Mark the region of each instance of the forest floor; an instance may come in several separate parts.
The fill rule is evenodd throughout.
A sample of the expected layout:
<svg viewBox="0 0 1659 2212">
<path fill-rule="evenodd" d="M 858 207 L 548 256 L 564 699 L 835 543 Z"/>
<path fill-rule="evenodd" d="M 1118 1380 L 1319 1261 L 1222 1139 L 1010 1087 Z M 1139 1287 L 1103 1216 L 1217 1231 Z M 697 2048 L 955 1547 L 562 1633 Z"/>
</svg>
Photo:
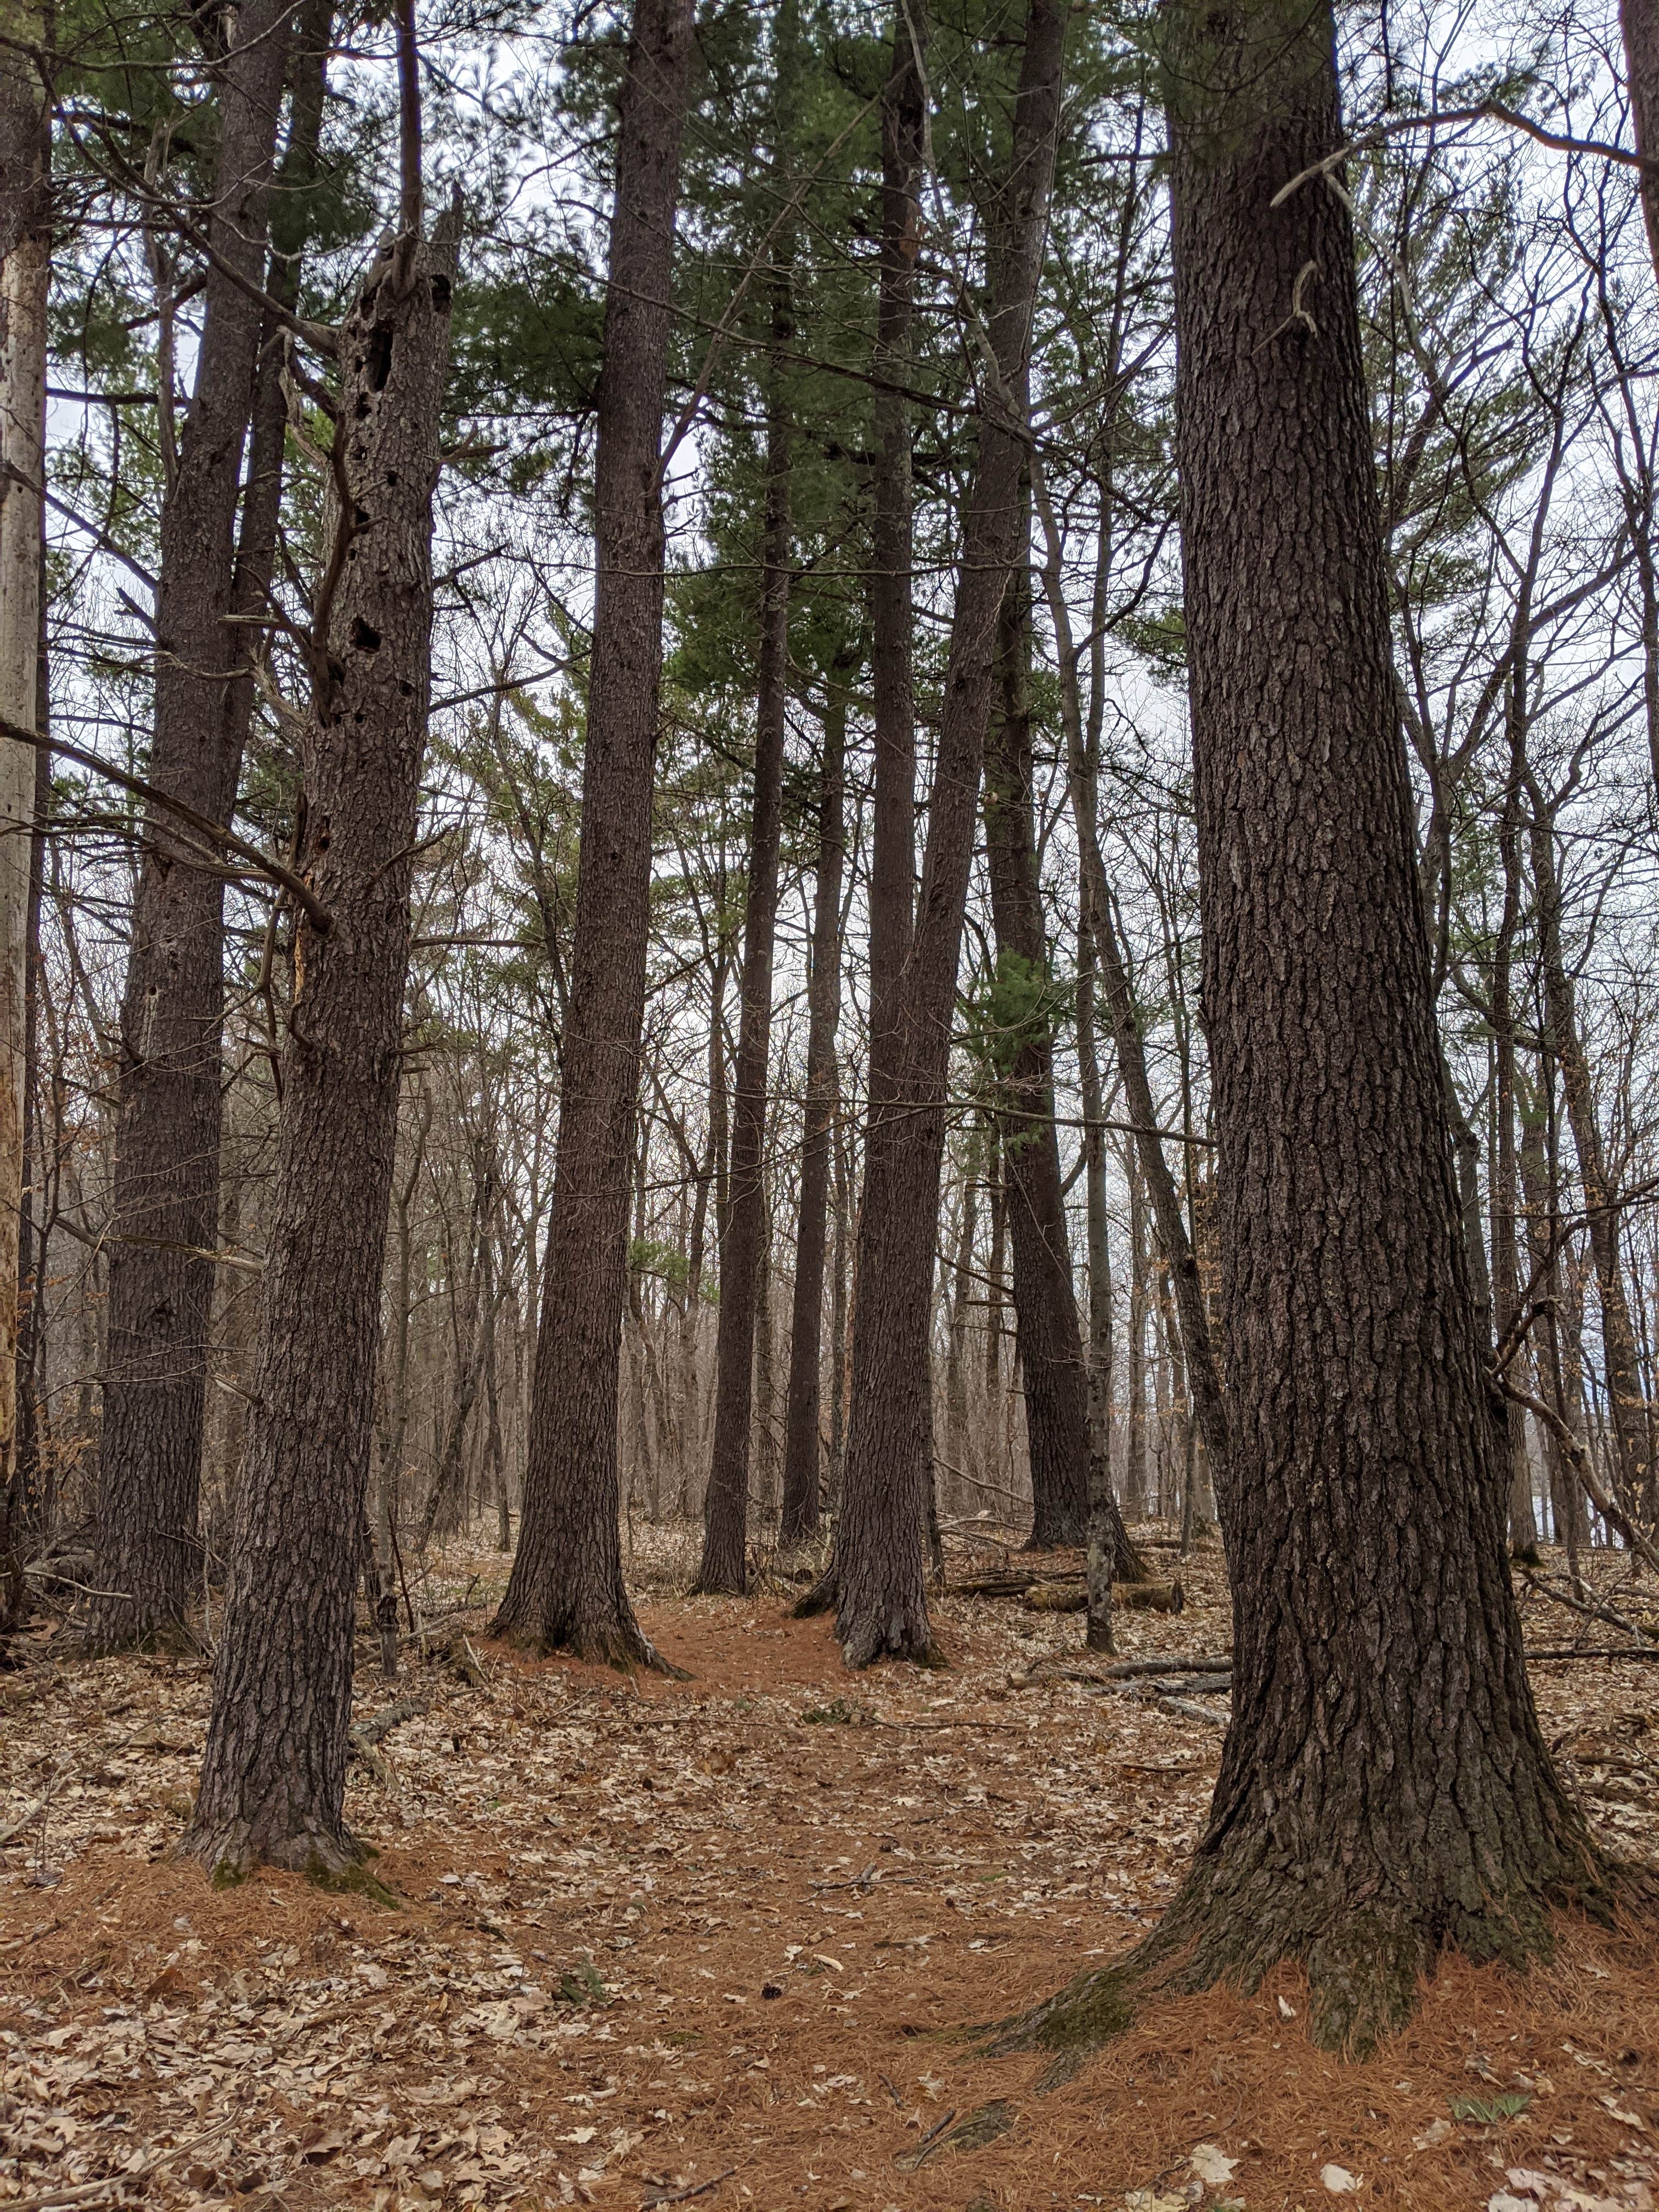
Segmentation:
<svg viewBox="0 0 1659 2212">
<path fill-rule="evenodd" d="M 407 1694 L 424 1707 L 354 1768 L 349 1810 L 398 1908 L 268 1874 L 225 1893 L 167 1855 L 189 1807 L 210 1696 L 204 1665 L 153 1657 L 94 1665 L 60 1656 L 49 1632 L 16 1646 L 0 1696 L 0 2208 L 241 2205 L 254 2212 L 692 2204 L 698 2212 L 1036 2212 L 1047 2206 L 1316 2208 L 1340 2202 L 1511 2212 L 1651 2212 L 1659 2190 L 1659 1956 L 1636 1939 L 1565 1927 L 1557 1962 L 1524 1979 L 1454 1963 L 1430 1987 L 1415 2022 L 1371 2063 L 1342 2065 L 1306 2040 L 1305 1989 L 1286 1971 L 1248 2000 L 1227 1992 L 1159 2004 L 1064 2086 L 1044 2091 L 1038 2062 L 979 2057 L 963 2028 L 1008 2014 L 1133 1942 L 1174 1891 L 1206 1812 L 1221 1731 L 1129 1686 L 1092 1689 L 1056 1671 L 1086 1668 L 1079 1618 L 958 1595 L 937 1608 L 950 1671 L 846 1674 L 827 1620 L 793 1621 L 782 1584 L 739 1601 L 680 1599 L 694 1553 L 689 1531 L 635 1530 L 631 1562 L 647 1632 L 690 1677 L 678 1683 L 525 1657 L 480 1640 L 506 1563 L 495 1552 L 453 1546 L 422 1592 L 430 1614 L 464 1602 L 482 1681 L 416 1648 L 395 1686 L 362 1650 L 359 1718 Z M 1659 1857 L 1659 1667 L 1540 1660 L 1534 1673 L 1547 1729 L 1599 1831 L 1621 1853 Z M 1230 1640 L 1218 1550 L 1185 1563 L 1186 1611 L 1121 1617 L 1126 1654 L 1218 1655 Z M 1529 1595 L 1528 1640 L 1540 1650 L 1631 1639 Z M 1591 1567 L 1617 1610 L 1659 1627 L 1622 1554 Z"/>
</svg>

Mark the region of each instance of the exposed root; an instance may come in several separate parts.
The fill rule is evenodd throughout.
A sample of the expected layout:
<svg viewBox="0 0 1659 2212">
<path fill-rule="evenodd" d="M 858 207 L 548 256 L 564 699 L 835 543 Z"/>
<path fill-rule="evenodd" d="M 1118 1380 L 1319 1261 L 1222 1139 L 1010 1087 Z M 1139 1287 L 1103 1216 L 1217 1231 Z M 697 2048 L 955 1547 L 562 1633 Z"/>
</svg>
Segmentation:
<svg viewBox="0 0 1659 2212">
<path fill-rule="evenodd" d="M 836 1608 L 838 1602 L 838 1585 L 835 1564 L 833 1559 L 817 1580 L 791 1609 L 792 1618 L 803 1620 L 817 1617 Z"/>
<path fill-rule="evenodd" d="M 191 1827 L 175 1847 L 179 1857 L 195 1861 L 207 1870 L 213 1887 L 218 1891 L 239 1887 L 263 1865 L 301 1874 L 313 1886 L 331 1893 L 359 1895 L 388 1910 L 399 1910 L 398 1898 L 371 1869 L 378 1850 L 343 1827 L 332 1833 L 311 1826 L 293 1836 L 257 1840 L 248 1823 L 235 1823 L 207 1830 Z"/>
<path fill-rule="evenodd" d="M 914 1664 L 930 1670 L 944 1670 L 949 1663 L 923 1620 L 918 1624 L 890 1620 L 884 1623 L 855 1624 L 841 1636 L 843 1661 L 848 1668 L 860 1671 L 884 1659 Z"/>
<path fill-rule="evenodd" d="M 1375 1897 L 1338 1913 L 1315 1932 L 1294 1926 L 1285 1915 L 1289 1886 L 1277 1884 L 1278 1915 L 1267 1891 L 1220 1897 L 1211 1868 L 1196 1869 L 1157 1929 L 1118 1962 L 1081 1976 L 1024 2014 L 992 2024 L 981 2047 L 989 2056 L 1046 2051 L 1056 2061 L 1048 2084 L 1068 2077 L 1085 2057 L 1126 2030 L 1145 2001 L 1194 1995 L 1224 1984 L 1250 1996 L 1273 1966 L 1292 1960 L 1305 1967 L 1311 1996 L 1308 2033 L 1316 2045 L 1351 2059 L 1363 2059 L 1408 2022 L 1443 1952 L 1455 1950 L 1479 1965 L 1502 1964 L 1520 1972 L 1553 1956 L 1553 1911 L 1571 1906 L 1605 1925 L 1613 1921 L 1613 1879 L 1604 1866 L 1587 1862 L 1583 1888 L 1568 1897 L 1522 1888 L 1505 1900 L 1486 1899 L 1479 1911 L 1448 1911 L 1436 1921 L 1425 1911 Z M 1632 1902 L 1650 1900 L 1652 1886 L 1640 1876 L 1619 1885 Z"/>
</svg>

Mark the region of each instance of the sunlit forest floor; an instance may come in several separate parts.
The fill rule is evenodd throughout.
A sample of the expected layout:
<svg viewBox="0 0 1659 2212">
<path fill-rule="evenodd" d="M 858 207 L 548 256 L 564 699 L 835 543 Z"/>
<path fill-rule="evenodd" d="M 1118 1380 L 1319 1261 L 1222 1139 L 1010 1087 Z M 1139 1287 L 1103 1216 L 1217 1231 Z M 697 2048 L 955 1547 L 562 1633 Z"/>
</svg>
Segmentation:
<svg viewBox="0 0 1659 2212">
<path fill-rule="evenodd" d="M 1172 1893 L 1205 1816 L 1225 1699 L 1154 1702 L 1155 1682 L 1087 1686 L 1079 1617 L 951 1595 L 937 1608 L 950 1671 L 846 1674 L 827 1621 L 793 1622 L 781 1579 L 743 1601 L 686 1601 L 693 1534 L 635 1527 L 630 1565 L 647 1633 L 690 1679 L 628 1680 L 596 1668 L 525 1659 L 482 1638 L 506 1562 L 482 1546 L 452 1545 L 416 1595 L 426 1617 L 462 1607 L 385 1683 L 367 1640 L 358 1666 L 359 1723 L 406 1697 L 421 1706 L 354 1765 L 349 1812 L 398 1908 L 270 1875 L 225 1893 L 168 1856 L 193 1787 L 210 1693 L 206 1665 L 158 1657 L 94 1665 L 62 1656 L 43 1630 L 0 1686 L 0 2206 L 214 2205 L 418 2212 L 431 2205 L 807 2208 L 810 2212 L 1030 2212 L 1039 2207 L 1324 2207 L 1339 2202 L 1516 2212 L 1652 2212 L 1659 2154 L 1659 1959 L 1636 1941 L 1566 1927 L 1556 1965 L 1524 1980 L 1455 1965 L 1439 1976 L 1412 2028 L 1370 2063 L 1344 2066 L 1310 2045 L 1298 1978 L 1159 2006 L 1064 2086 L 1044 2090 L 1038 2063 L 981 2057 L 962 2031 L 1009 2014 L 1135 1941 Z M 1534 1669 L 1547 1729 L 1600 1831 L 1622 1852 L 1659 1856 L 1659 1667 L 1547 1659 Z M 1123 1653 L 1218 1656 L 1230 1644 L 1220 1553 L 1212 1541 L 1181 1565 L 1187 1609 L 1121 1617 Z M 1540 1651 L 1629 1639 L 1533 1595 L 1528 1641 Z M 1592 1577 L 1620 1611 L 1659 1629 L 1659 1596 L 1632 1583 L 1627 1560 L 1597 1556 Z M 952 1541 L 953 1579 L 1005 1556 L 977 1533 Z"/>
</svg>

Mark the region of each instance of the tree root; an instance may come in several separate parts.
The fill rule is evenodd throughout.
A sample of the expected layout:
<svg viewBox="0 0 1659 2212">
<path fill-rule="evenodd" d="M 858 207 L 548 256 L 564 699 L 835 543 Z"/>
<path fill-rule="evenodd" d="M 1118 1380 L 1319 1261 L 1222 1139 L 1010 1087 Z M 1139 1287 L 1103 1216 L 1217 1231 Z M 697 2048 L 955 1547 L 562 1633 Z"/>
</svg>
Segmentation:
<svg viewBox="0 0 1659 2212">
<path fill-rule="evenodd" d="M 1442 1953 L 1453 1949 L 1478 1964 L 1503 1964 L 1520 1971 L 1553 1954 L 1553 1911 L 1574 1908 L 1605 1925 L 1613 1923 L 1616 1893 L 1649 1905 L 1655 1890 L 1639 1869 L 1627 1881 L 1600 1862 L 1586 1862 L 1583 1884 L 1571 1895 L 1519 1887 L 1506 1899 L 1486 1899 L 1478 1910 L 1449 1910 L 1437 1916 L 1376 1896 L 1339 1911 L 1312 1932 L 1283 1919 L 1286 1888 L 1279 1887 L 1279 1927 L 1269 1896 L 1252 1897 L 1253 1884 L 1224 1899 L 1209 1869 L 1197 1869 L 1156 1929 L 1121 1960 L 1080 1976 L 1037 2006 L 981 2030 L 984 2056 L 1046 2051 L 1054 2060 L 1044 2086 L 1064 2081 L 1091 2053 L 1127 2030 L 1145 2002 L 1230 1985 L 1249 1996 L 1274 1966 L 1290 1960 L 1305 1968 L 1310 1989 L 1309 2033 L 1316 2046 L 1360 2060 L 1408 2022 Z"/>
<path fill-rule="evenodd" d="M 815 1618 L 835 1609 L 838 1601 L 838 1585 L 835 1564 L 833 1559 L 816 1582 L 791 1609 L 791 1617 L 799 1620 Z"/>
<path fill-rule="evenodd" d="M 387 1910 L 400 1910 L 397 1894 L 371 1869 L 378 1850 L 343 1827 L 333 1834 L 311 1826 L 291 1837 L 256 1841 L 250 1824 L 239 1821 L 207 1830 L 188 1829 L 176 1847 L 176 1856 L 204 1866 L 216 1891 L 240 1887 L 262 1865 L 301 1874 L 313 1885 L 332 1893 L 360 1895 Z"/>
<path fill-rule="evenodd" d="M 587 1663 L 604 1664 L 629 1676 L 641 1670 L 678 1680 L 690 1680 L 690 1673 L 666 1659 L 644 1636 L 630 1615 L 627 1620 L 571 1619 L 544 1632 L 529 1632 L 503 1624 L 499 1616 L 488 1632 L 493 1638 L 537 1657 L 568 1656 Z"/>
</svg>

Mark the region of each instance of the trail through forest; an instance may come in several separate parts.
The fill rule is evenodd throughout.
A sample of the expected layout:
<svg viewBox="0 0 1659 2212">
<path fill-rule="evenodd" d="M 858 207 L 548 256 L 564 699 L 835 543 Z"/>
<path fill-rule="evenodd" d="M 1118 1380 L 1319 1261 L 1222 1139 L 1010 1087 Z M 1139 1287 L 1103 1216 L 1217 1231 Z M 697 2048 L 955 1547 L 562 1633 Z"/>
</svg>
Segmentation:
<svg viewBox="0 0 1659 2212">
<path fill-rule="evenodd" d="M 0 1683 L 5 1720 L 0 1794 L 0 2204 L 308 2207 L 798 2205 L 820 2212 L 1030 2212 L 1048 2205 L 1315 2207 L 1338 2202 L 1516 2212 L 1652 2212 L 1659 2124 L 1652 1957 L 1568 1926 L 1555 1964 L 1522 1979 L 1449 1959 L 1410 2027 L 1370 2063 L 1344 2065 L 1305 2039 L 1305 1986 L 1285 1971 L 1249 1998 L 1224 1990 L 1149 2007 L 1127 2036 L 1059 2082 L 1042 2061 L 986 2058 L 963 2031 L 1030 2005 L 1066 1974 L 1127 1948 L 1164 1908 L 1203 1826 L 1226 1699 L 1185 1675 L 1105 1676 L 1074 1615 L 957 1595 L 937 1607 L 947 1671 L 849 1676 L 827 1620 L 794 1621 L 781 1581 L 745 1599 L 683 1599 L 697 1532 L 637 1529 L 629 1572 L 646 1635 L 689 1675 L 678 1681 L 523 1656 L 481 1638 L 506 1571 L 499 1553 L 451 1547 L 421 1594 L 435 1628 L 387 1685 L 363 1652 L 356 1725 L 416 1703 L 354 1759 L 347 1809 L 397 1907 L 267 1870 L 228 1890 L 169 1855 L 187 1815 L 208 1711 L 207 1667 L 165 1657 L 60 1662 L 43 1632 Z M 1538 1659 L 1533 1676 L 1548 1737 L 1599 1835 L 1614 1852 L 1651 1854 L 1659 1760 L 1652 1664 Z M 1229 1644 L 1223 1568 L 1213 1540 L 1180 1566 L 1186 1609 L 1121 1615 L 1123 1657 L 1217 1657 Z M 1523 1610 L 1534 1653 L 1626 1642 L 1527 1588 Z M 1599 1600 L 1645 1626 L 1652 1607 L 1623 1555 L 1595 1556 Z M 951 1579 L 1026 1563 L 978 1536 L 951 1543 Z"/>
</svg>

